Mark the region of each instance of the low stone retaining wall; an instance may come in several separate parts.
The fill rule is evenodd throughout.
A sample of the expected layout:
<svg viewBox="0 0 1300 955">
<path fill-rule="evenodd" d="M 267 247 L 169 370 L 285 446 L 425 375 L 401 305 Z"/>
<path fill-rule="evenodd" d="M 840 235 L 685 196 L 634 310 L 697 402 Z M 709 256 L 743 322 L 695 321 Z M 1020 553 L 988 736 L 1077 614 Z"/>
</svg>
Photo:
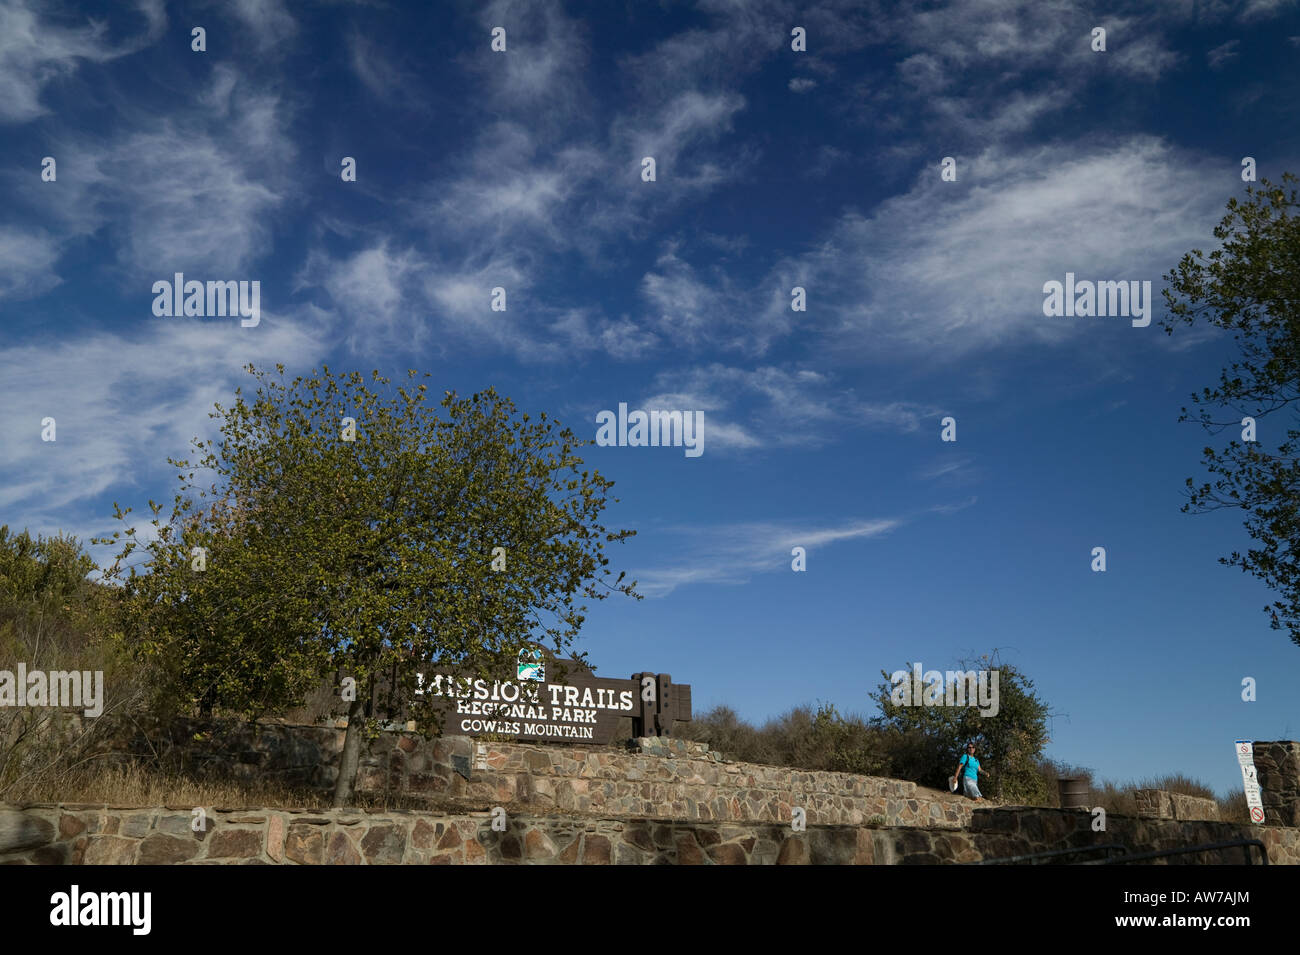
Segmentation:
<svg viewBox="0 0 1300 955">
<path fill-rule="evenodd" d="M 1165 791 L 1150 789 L 1135 790 L 1135 799 L 1139 816 L 1145 818 L 1216 821 L 1220 820 L 1219 807 L 1216 800 Z"/>
<path fill-rule="evenodd" d="M 688 755 L 651 755 L 607 750 L 476 742 L 465 737 L 446 737 L 425 743 L 415 738 L 401 737 L 389 763 L 389 781 L 399 780 L 407 793 L 429 792 L 526 811 L 564 809 L 616 817 L 655 816 L 681 820 L 790 823 L 795 806 L 804 808 L 808 825 L 928 825 L 958 827 L 968 823 L 974 803 L 953 795 L 928 795 L 914 783 L 899 780 L 721 761 L 702 748 Z M 651 750 L 666 745 L 661 741 L 636 741 Z M 376 789 L 381 783 L 377 769 L 366 785 Z M 457 770 L 468 762 L 471 768 L 467 775 Z"/>
<path fill-rule="evenodd" d="M 1135 852 L 1241 838 L 1259 838 L 1266 843 L 1272 864 L 1300 864 L 1300 829 L 1218 823 L 1151 820 L 1109 816 L 1105 833 L 1091 831 L 1092 816 L 1087 811 L 1007 808 L 975 810 L 969 829 L 841 826 L 809 826 L 806 832 L 794 832 L 789 825 L 520 815 L 507 817 L 505 831 L 493 830 L 491 813 L 362 812 L 351 810 L 206 809 L 205 830 L 194 832 L 192 809 L 61 805 L 0 808 L 0 864 L 268 864 L 337 865 L 362 864 L 936 864 L 974 861 L 1117 841 Z M 1205 858 L 1190 855 L 1171 857 L 1168 864 L 1242 864 L 1239 849 Z"/>
<path fill-rule="evenodd" d="M 1159 820 L 1107 814 L 1105 832 L 1092 832 L 1093 816 L 1086 810 L 1002 807 L 974 812 L 969 830 L 957 835 L 969 837 L 981 858 L 999 858 L 1063 848 L 1077 848 L 1105 843 L 1119 843 L 1135 854 L 1240 839 L 1257 839 L 1265 844 L 1271 864 L 1300 865 L 1300 829 L 1208 821 Z M 1193 854 L 1171 857 L 1167 864 L 1242 864 L 1244 860 L 1241 848 L 1206 854 L 1203 858 Z M 948 842 L 941 831 L 935 831 L 933 851 L 942 857 L 945 842 L 954 848 L 953 858 L 963 862 L 958 849 L 964 847 L 959 838 Z"/>
<path fill-rule="evenodd" d="M 426 740 L 413 733 L 384 732 L 364 745 L 357 777 L 357 790 L 453 800 L 486 810 L 498 805 L 514 813 L 566 810 L 618 818 L 657 817 L 687 821 L 791 823 L 794 806 L 804 808 L 808 825 L 892 825 L 960 827 L 968 823 L 974 803 L 959 796 L 926 790 L 908 781 L 725 761 L 701 743 L 662 738 L 637 740 L 630 748 L 477 741 L 467 737 L 448 736 Z M 166 728 L 155 728 L 130 744 L 141 753 L 173 754 L 177 767 L 202 777 L 224 779 L 272 778 L 325 793 L 332 790 L 345 731 L 339 728 L 237 723 L 208 724 L 181 719 Z"/>
<path fill-rule="evenodd" d="M 871 862 L 870 830 L 815 826 L 797 835 L 788 825 L 762 824 L 740 825 L 663 821 L 524 816 L 507 818 L 505 831 L 493 830 L 491 814 L 371 813 L 342 810 L 207 810 L 206 831 L 192 831 L 193 810 L 70 806 L 40 806 L 0 810 L 0 864 L 132 865 L 187 864 L 381 865 L 386 864 L 766 864 L 807 863 L 846 864 Z"/>
</svg>

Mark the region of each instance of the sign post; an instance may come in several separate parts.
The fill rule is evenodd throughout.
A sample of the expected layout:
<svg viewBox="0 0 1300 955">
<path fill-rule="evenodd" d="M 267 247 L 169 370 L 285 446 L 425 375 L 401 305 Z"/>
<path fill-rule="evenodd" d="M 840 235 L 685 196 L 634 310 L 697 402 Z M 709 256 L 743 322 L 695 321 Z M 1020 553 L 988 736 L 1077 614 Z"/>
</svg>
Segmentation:
<svg viewBox="0 0 1300 955">
<path fill-rule="evenodd" d="M 1251 740 L 1237 740 L 1234 744 L 1235 749 L 1243 777 L 1243 782 L 1250 818 L 1253 823 L 1260 824 L 1264 823 L 1264 812 L 1262 804 L 1260 787 L 1257 778 L 1257 771 L 1253 761 L 1253 745 Z"/>
</svg>

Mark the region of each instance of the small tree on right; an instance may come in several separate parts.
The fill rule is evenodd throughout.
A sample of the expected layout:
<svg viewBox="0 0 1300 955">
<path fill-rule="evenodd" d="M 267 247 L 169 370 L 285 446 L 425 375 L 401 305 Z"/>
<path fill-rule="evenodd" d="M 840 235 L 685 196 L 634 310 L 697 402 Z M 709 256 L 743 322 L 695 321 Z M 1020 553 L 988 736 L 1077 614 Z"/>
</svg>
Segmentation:
<svg viewBox="0 0 1300 955">
<path fill-rule="evenodd" d="M 961 660 L 958 670 L 998 670 L 998 705 L 996 714 L 984 715 L 975 705 L 949 706 L 943 704 L 899 705 L 893 701 L 893 686 L 886 671 L 880 671 L 884 679 L 873 696 L 882 714 L 872 720 L 872 724 L 887 732 L 891 774 L 942 789 L 958 763 L 967 741 L 976 741 L 980 762 L 991 771 L 987 784 L 981 777 L 981 791 L 1000 800 L 1029 805 L 1045 805 L 1049 794 L 1037 765 L 1050 738 L 1047 731 L 1048 706 L 1033 692 L 1033 682 L 1014 665 L 1001 661 L 997 650 L 976 660 Z M 911 670 L 911 663 L 900 669 Z"/>
<path fill-rule="evenodd" d="M 1219 559 L 1257 577 L 1279 596 L 1266 610 L 1274 629 L 1288 629 L 1292 640 L 1300 646 L 1300 428 L 1297 419 L 1300 397 L 1300 219 L 1291 213 L 1299 207 L 1296 193 L 1261 179 L 1257 187 L 1246 187 L 1246 201 L 1228 200 L 1228 213 L 1213 232 L 1222 245 L 1207 255 L 1195 248 L 1165 278 L 1171 286 L 1163 291 L 1171 314 L 1162 324 L 1169 335 L 1178 324 L 1192 325 L 1203 318 L 1209 325 L 1230 332 L 1239 347 L 1240 355 L 1221 371 L 1218 387 L 1207 387 L 1191 398 L 1198 407 L 1195 417 L 1211 435 L 1227 431 L 1233 436 L 1221 450 L 1205 446 L 1202 459 L 1213 480 L 1196 484 L 1188 477 L 1184 512 L 1201 513 L 1224 508 L 1240 509 L 1247 516 L 1243 526 L 1258 546 Z M 1297 183 L 1297 176 L 1286 172 L 1282 183 Z M 1184 407 L 1180 422 L 1194 417 Z"/>
</svg>

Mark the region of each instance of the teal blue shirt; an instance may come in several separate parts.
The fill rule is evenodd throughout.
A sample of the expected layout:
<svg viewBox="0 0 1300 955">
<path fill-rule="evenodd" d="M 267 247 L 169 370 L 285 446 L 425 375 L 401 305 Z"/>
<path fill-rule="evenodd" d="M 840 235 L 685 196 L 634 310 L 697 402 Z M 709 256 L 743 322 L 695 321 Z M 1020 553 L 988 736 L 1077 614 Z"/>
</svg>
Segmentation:
<svg viewBox="0 0 1300 955">
<path fill-rule="evenodd" d="M 980 764 L 977 758 L 969 754 L 965 754 L 962 758 L 965 768 L 965 778 L 978 780 L 978 773 Z"/>
</svg>

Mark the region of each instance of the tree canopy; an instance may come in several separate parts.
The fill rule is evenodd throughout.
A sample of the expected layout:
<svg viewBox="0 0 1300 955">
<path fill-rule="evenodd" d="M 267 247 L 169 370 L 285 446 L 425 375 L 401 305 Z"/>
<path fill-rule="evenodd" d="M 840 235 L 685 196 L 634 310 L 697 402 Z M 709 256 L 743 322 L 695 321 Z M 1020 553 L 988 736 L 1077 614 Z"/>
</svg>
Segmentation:
<svg viewBox="0 0 1300 955">
<path fill-rule="evenodd" d="M 897 766 L 894 771 L 940 789 L 953 770 L 968 741 L 977 742 L 979 759 L 991 769 L 991 793 L 1004 800 L 1041 805 L 1047 797 L 1038 764 L 1050 739 L 1047 730 L 1048 706 L 1033 692 L 1033 682 L 1012 664 L 1001 661 L 997 650 L 977 660 L 961 660 L 959 671 L 998 670 L 997 713 L 982 714 L 973 701 L 965 706 L 945 705 L 945 701 L 910 700 L 906 706 L 895 702 L 889 674 L 881 670 L 883 679 L 874 696 L 881 713 L 872 724 L 912 739 L 917 766 Z"/>
<path fill-rule="evenodd" d="M 1257 187 L 1247 186 L 1245 200 L 1229 199 L 1228 212 L 1213 232 L 1222 244 L 1207 255 L 1197 248 L 1184 255 L 1173 272 L 1163 277 L 1171 284 L 1164 292 L 1171 316 L 1162 323 L 1170 335 L 1179 324 L 1193 325 L 1199 320 L 1231 333 L 1241 352 L 1220 374 L 1219 383 L 1192 396 L 1196 418 L 1211 435 L 1230 429 L 1239 435 L 1222 448 L 1204 447 L 1203 460 L 1212 480 L 1196 483 L 1188 477 L 1185 512 L 1200 513 L 1226 508 L 1240 509 L 1247 515 L 1243 525 L 1257 546 L 1221 558 L 1221 562 L 1258 577 L 1279 596 L 1266 610 L 1275 629 L 1288 629 L 1294 642 L 1300 645 L 1300 429 L 1297 425 L 1297 402 L 1300 398 L 1300 218 L 1296 218 L 1297 193 L 1262 179 Z M 1180 420 L 1190 420 L 1194 415 L 1184 407 Z M 1297 182 L 1297 177 L 1283 174 L 1283 184 Z"/>
<path fill-rule="evenodd" d="M 379 373 L 335 375 L 329 368 L 287 381 L 282 364 L 276 377 L 248 366 L 258 385 L 254 397 L 216 408 L 220 439 L 195 442 L 196 460 L 172 460 L 182 485 L 167 521 L 152 501 L 154 533 L 142 541 L 132 528 L 111 538 L 124 543 L 110 576 L 122 576 L 140 654 L 158 660 L 174 703 L 205 708 L 219 707 L 247 714 L 297 705 L 320 680 L 340 671 L 360 688 L 382 673 L 427 729 L 437 720 L 431 700 L 415 696 L 416 673 L 432 665 L 486 678 L 508 675 L 521 649 L 542 644 L 557 654 L 570 647 L 586 616 L 584 598 L 602 599 L 616 592 L 639 598 L 634 586 L 609 570 L 604 546 L 636 532 L 608 530 L 598 521 L 613 482 L 584 467 L 576 452 L 585 442 L 544 413 L 535 420 L 491 388 L 466 398 L 445 391 L 439 414 L 413 370 L 395 392 Z M 348 727 L 335 803 L 349 801 L 361 741 L 364 693 L 348 701 Z M 138 574 L 130 555 L 143 548 L 149 572 Z"/>
</svg>

